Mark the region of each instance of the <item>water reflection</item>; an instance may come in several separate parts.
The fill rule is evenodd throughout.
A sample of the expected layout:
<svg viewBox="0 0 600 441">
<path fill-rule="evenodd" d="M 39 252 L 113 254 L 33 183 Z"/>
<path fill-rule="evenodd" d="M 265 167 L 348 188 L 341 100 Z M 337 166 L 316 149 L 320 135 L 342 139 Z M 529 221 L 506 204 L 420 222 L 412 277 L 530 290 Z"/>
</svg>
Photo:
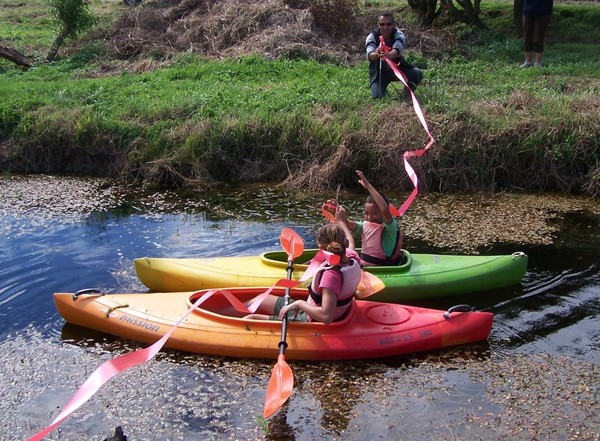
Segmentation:
<svg viewBox="0 0 600 441">
<path fill-rule="evenodd" d="M 0 334 L 17 330 L 28 324 L 45 324 L 60 320 L 53 307 L 51 293 L 58 291 L 73 291 L 96 286 L 107 292 L 146 291 L 134 273 L 133 259 L 143 256 L 195 257 L 253 255 L 280 247 L 278 237 L 283 226 L 292 226 L 304 238 L 307 247 L 315 246 L 314 233 L 323 221 L 318 206 L 328 195 L 290 193 L 266 187 L 247 187 L 224 192 L 181 199 L 170 192 L 118 199 L 122 202 L 110 210 L 82 213 L 72 212 L 65 218 L 58 217 L 55 210 L 43 223 L 43 217 L 31 209 L 16 217 L 6 216 L 1 220 L 5 234 L 0 241 L 0 302 L 3 319 Z M 492 291 L 418 303 L 444 310 L 458 303 L 467 303 L 478 309 L 492 311 L 496 314 L 492 338 L 503 347 L 526 347 L 589 320 L 594 324 L 598 321 L 600 227 L 597 217 L 576 213 L 562 219 L 564 229 L 553 247 L 531 247 L 527 249 L 530 265 L 522 284 Z M 584 325 L 585 339 L 567 342 L 577 353 L 585 353 L 596 336 Z M 415 252 L 445 252 L 408 237 L 407 246 Z M 363 197 L 344 194 L 345 203 L 353 209 L 359 209 Z M 516 246 L 506 245 L 486 249 L 486 253 L 510 253 Z"/>
<path fill-rule="evenodd" d="M 42 400 L 46 387 L 61 394 L 51 402 L 59 409 L 90 372 L 106 360 L 140 345 L 65 324 L 55 311 L 52 292 L 71 292 L 93 286 L 108 292 L 145 292 L 134 271 L 133 260 L 140 256 L 173 257 L 250 255 L 279 248 L 280 229 L 292 225 L 309 246 L 314 245 L 314 232 L 324 222 L 317 208 L 326 195 L 300 195 L 260 188 L 249 188 L 225 193 L 181 200 L 171 194 L 156 194 L 128 200 L 109 210 L 44 217 L 42 210 L 2 217 L 0 243 L 0 346 L 7 361 L 22 360 L 6 369 L 14 383 L 1 385 L 11 398 L 29 393 L 25 406 L 44 410 L 26 420 L 47 425 L 49 409 Z M 445 309 L 463 302 L 496 315 L 489 343 L 382 360 L 292 364 L 297 383 L 290 403 L 268 423 L 270 435 L 288 439 L 321 439 L 357 433 L 355 439 L 389 438 L 391 434 L 404 434 L 407 440 L 444 434 L 443 424 L 460 419 L 466 402 L 470 403 L 468 411 L 479 418 L 497 410 L 484 393 L 485 381 L 464 372 L 465 365 L 495 364 L 520 354 L 559 354 L 599 364 L 600 335 L 600 228 L 597 217 L 576 214 L 563 220 L 564 229 L 552 247 L 525 247 L 506 244 L 485 248 L 486 253 L 510 253 L 520 248 L 529 255 L 530 267 L 522 284 L 497 290 L 429 301 L 425 305 Z M 150 363 L 106 389 L 96 403 L 90 403 L 86 413 L 97 413 L 104 424 L 119 422 L 133 414 L 131 425 L 144 427 L 136 439 L 143 439 L 150 429 L 165 435 L 161 439 L 261 438 L 263 433 L 256 423 L 266 391 L 266 385 L 275 360 L 239 360 L 163 351 Z M 83 439 L 98 438 L 98 423 L 80 416 L 66 431 Z M 444 252 L 426 243 L 409 238 L 406 245 L 415 252 Z M 456 423 L 453 435 L 467 439 L 470 433 L 468 424 Z M 359 212 L 363 196 L 344 196 L 355 212 Z M 57 367 L 56 359 L 69 360 L 68 365 Z M 407 415 L 413 425 L 397 423 Z M 21 414 L 5 421 L 24 421 Z M 20 440 L 32 431 L 22 429 Z"/>
</svg>

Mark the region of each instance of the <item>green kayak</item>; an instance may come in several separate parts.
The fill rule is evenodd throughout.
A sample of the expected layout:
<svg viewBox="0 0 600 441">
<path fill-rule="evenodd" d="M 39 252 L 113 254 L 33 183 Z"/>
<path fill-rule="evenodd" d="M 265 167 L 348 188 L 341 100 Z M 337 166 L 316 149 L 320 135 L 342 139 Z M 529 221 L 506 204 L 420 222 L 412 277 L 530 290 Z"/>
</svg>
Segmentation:
<svg viewBox="0 0 600 441">
<path fill-rule="evenodd" d="M 365 267 L 365 270 L 379 277 L 385 285 L 384 289 L 370 296 L 368 300 L 399 303 L 406 300 L 427 299 L 492 289 L 520 283 L 526 271 L 528 259 L 524 253 L 516 252 L 512 254 L 487 256 L 472 255 L 415 254 L 404 251 L 405 256 L 404 263 L 398 266 L 379 266 Z M 287 255 L 284 251 L 272 251 L 255 256 L 200 258 L 159 258 L 143 257 L 135 260 L 136 273 L 143 284 L 153 291 L 169 292 L 231 287 L 270 287 L 286 275 Z M 307 249 L 294 263 L 293 279 L 299 280 L 308 266 L 307 262 L 316 254 L 317 249 Z"/>
</svg>

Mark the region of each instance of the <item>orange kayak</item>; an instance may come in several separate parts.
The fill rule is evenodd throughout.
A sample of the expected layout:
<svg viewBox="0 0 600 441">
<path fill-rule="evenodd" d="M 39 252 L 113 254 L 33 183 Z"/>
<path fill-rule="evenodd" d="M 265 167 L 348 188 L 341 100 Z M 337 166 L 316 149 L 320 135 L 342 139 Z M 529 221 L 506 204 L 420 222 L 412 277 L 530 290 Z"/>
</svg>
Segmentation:
<svg viewBox="0 0 600 441">
<path fill-rule="evenodd" d="M 286 359 L 323 360 L 376 358 L 418 352 L 486 340 L 491 332 L 493 314 L 488 312 L 473 312 L 468 308 L 457 308 L 446 311 L 387 303 L 356 300 L 349 314 L 341 321 L 330 324 L 288 322 Z M 146 293 L 132 294 L 103 294 L 86 291 L 79 293 L 54 293 L 56 309 L 67 322 L 144 343 L 153 343 L 160 339 L 191 307 L 194 302 L 209 290 L 193 292 Z M 192 312 L 178 327 L 166 343 L 166 347 L 190 352 L 244 358 L 277 358 L 281 336 L 281 321 L 251 320 L 222 314 L 234 310 L 222 291 L 217 291 Z M 226 288 L 236 298 L 243 301 L 264 292 L 266 288 Z M 306 299 L 307 289 L 295 288 L 290 291 L 291 298 Z M 283 296 L 284 288 L 276 288 L 272 293 Z"/>
</svg>

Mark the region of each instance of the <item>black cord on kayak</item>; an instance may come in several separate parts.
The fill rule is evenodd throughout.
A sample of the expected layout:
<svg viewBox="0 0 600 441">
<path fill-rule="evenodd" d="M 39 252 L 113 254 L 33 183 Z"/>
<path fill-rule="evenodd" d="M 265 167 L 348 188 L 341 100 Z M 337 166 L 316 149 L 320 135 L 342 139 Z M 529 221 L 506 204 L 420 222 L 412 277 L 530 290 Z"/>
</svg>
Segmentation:
<svg viewBox="0 0 600 441">
<path fill-rule="evenodd" d="M 471 312 L 475 311 L 475 308 L 471 307 L 470 305 L 464 304 L 459 304 L 461 305 L 456 305 L 448 309 L 443 315 L 444 319 L 449 319 L 451 315 L 451 313 L 456 312 Z"/>
<path fill-rule="evenodd" d="M 99 288 L 86 288 L 84 289 L 78 290 L 78 291 L 74 293 L 72 297 L 74 301 L 81 295 L 88 294 L 95 294 L 99 296 L 103 296 L 106 294 L 102 292 L 101 292 Z"/>
</svg>

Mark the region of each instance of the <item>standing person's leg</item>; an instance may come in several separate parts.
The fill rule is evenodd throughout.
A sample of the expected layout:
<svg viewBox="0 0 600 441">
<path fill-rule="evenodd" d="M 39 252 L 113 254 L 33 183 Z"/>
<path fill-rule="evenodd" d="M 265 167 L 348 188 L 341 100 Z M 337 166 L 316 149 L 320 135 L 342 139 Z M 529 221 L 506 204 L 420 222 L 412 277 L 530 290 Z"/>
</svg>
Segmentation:
<svg viewBox="0 0 600 441">
<path fill-rule="evenodd" d="M 523 16 L 523 38 L 525 61 L 520 67 L 528 68 L 533 66 L 532 58 L 533 46 L 533 18 L 531 17 Z"/>
<path fill-rule="evenodd" d="M 544 46 L 545 34 L 549 24 L 550 20 L 550 16 L 545 16 L 541 17 L 536 17 L 534 24 L 532 33 L 533 35 L 532 39 L 533 49 L 535 53 L 535 60 L 534 67 L 542 67 L 542 57 L 544 50 Z"/>
</svg>

